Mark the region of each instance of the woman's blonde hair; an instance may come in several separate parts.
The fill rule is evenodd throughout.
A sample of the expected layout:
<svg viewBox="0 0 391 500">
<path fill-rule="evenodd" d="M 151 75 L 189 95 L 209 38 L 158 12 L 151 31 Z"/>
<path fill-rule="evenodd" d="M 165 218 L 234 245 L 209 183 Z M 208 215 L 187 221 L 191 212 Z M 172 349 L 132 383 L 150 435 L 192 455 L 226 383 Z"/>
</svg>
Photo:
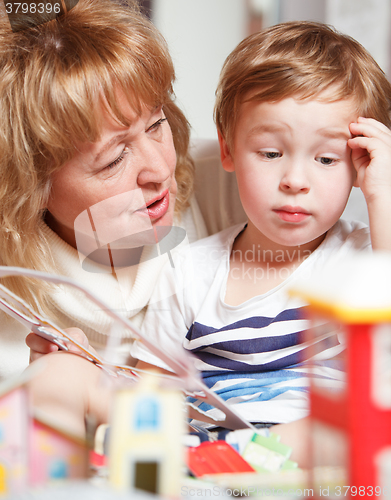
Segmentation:
<svg viewBox="0 0 391 500">
<path fill-rule="evenodd" d="M 296 97 L 302 99 L 315 97 L 325 90 L 331 90 L 327 97 L 332 101 L 349 98 L 353 98 L 357 107 L 357 112 L 362 116 L 375 118 L 390 127 L 391 93 L 391 86 L 383 72 L 368 52 L 354 39 L 338 32 L 334 28 L 321 23 L 302 21 L 279 24 L 252 35 L 243 40 L 225 61 L 216 93 L 215 120 L 219 131 L 231 148 L 240 105 L 246 100 L 274 102 L 289 97 Z"/>
<path fill-rule="evenodd" d="M 75 144 L 86 141 L 96 141 L 99 137 L 99 117 L 102 94 L 115 116 L 125 125 L 129 124 L 117 103 L 116 95 L 119 89 L 125 94 L 133 108 L 141 113 L 142 105 L 155 106 L 162 104 L 172 130 L 177 156 L 176 178 L 178 183 L 177 212 L 186 206 L 192 188 L 193 176 L 193 164 L 188 154 L 189 126 L 184 116 L 173 101 L 172 83 L 174 79 L 174 69 L 165 41 L 153 25 L 141 14 L 137 5 L 130 0 L 127 5 L 110 0 L 80 0 L 76 6 L 65 15 L 41 25 L 13 32 L 3 9 L 0 14 L 0 259 L 2 265 L 19 266 L 48 271 L 54 271 L 49 247 L 42 230 L 43 208 L 49 195 L 51 175 L 75 153 Z M 47 301 L 47 289 L 25 279 L 19 280 L 8 278 L 4 283 L 30 303 L 44 309 Z"/>
</svg>

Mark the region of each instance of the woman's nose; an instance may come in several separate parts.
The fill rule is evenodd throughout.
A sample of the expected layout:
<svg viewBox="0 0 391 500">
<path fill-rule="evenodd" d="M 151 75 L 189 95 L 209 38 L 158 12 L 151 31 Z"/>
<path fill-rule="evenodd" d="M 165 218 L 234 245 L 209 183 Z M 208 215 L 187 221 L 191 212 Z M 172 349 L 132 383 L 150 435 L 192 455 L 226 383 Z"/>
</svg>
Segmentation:
<svg viewBox="0 0 391 500">
<path fill-rule="evenodd" d="M 144 186 L 148 184 L 162 184 L 174 174 L 176 158 L 174 149 L 166 148 L 163 144 L 147 139 L 146 139 L 139 151 L 140 155 L 138 166 L 137 184 L 140 186 Z"/>
</svg>

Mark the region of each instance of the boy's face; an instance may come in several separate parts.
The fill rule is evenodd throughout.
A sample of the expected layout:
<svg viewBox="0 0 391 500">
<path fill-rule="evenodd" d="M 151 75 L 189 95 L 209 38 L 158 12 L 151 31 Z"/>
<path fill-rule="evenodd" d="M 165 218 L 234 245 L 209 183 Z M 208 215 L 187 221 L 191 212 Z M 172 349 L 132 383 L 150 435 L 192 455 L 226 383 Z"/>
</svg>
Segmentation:
<svg viewBox="0 0 391 500">
<path fill-rule="evenodd" d="M 224 140 L 220 138 L 223 168 L 236 172 L 241 200 L 249 220 L 248 231 L 252 233 L 256 241 L 281 246 L 295 246 L 314 243 L 314 249 L 319 244 L 325 232 L 329 230 L 341 216 L 347 202 L 355 177 L 355 172 L 351 162 L 351 151 L 346 142 L 350 137 L 349 124 L 358 118 L 352 101 L 323 102 L 319 100 L 299 100 L 288 98 L 275 103 L 245 102 L 241 107 L 233 140 L 232 155 Z"/>
</svg>

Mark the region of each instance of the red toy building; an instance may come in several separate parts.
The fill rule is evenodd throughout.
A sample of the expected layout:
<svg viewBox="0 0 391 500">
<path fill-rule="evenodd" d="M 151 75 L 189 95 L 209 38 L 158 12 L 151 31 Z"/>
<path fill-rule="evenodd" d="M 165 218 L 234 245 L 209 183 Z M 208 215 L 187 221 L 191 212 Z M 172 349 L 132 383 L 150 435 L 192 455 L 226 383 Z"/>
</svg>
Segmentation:
<svg viewBox="0 0 391 500">
<path fill-rule="evenodd" d="M 310 331 L 311 340 L 315 340 L 329 330 L 340 339 L 345 348 L 333 362 L 343 364 L 346 379 L 341 382 L 340 389 L 332 392 L 321 387 L 321 378 L 314 377 L 310 397 L 310 409 L 313 422 L 313 437 L 311 449 L 314 466 L 320 465 L 318 459 L 328 452 L 328 459 L 332 456 L 333 465 L 345 465 L 347 473 L 345 486 L 338 487 L 336 491 L 326 490 L 327 497 L 370 497 L 391 495 L 385 488 L 391 474 L 390 452 L 391 448 L 391 254 L 361 254 L 342 261 L 324 270 L 320 276 L 313 276 L 309 282 L 298 285 L 293 292 L 309 302 L 309 313 L 313 326 Z M 321 485 L 313 491 L 323 497 Z M 323 435 L 322 440 L 318 440 L 320 430 Z"/>
</svg>

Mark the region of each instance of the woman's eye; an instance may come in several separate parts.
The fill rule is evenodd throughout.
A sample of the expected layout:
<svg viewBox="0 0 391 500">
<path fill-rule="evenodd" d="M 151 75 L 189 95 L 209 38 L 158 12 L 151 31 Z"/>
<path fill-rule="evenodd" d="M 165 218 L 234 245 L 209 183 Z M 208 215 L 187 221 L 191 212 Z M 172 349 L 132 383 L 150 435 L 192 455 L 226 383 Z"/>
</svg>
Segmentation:
<svg viewBox="0 0 391 500">
<path fill-rule="evenodd" d="M 325 157 L 317 157 L 316 160 L 317 161 L 321 163 L 322 165 L 326 165 L 327 166 L 332 165 L 337 161 L 335 158 Z"/>
<path fill-rule="evenodd" d="M 121 153 L 115 160 L 105 167 L 105 169 L 111 170 L 122 162 L 126 154 L 128 153 L 127 148 L 124 148 L 124 149 Z"/>
<path fill-rule="evenodd" d="M 158 120 L 150 126 L 147 130 L 147 132 L 156 130 L 168 119 L 166 118 L 161 118 Z"/>
</svg>

